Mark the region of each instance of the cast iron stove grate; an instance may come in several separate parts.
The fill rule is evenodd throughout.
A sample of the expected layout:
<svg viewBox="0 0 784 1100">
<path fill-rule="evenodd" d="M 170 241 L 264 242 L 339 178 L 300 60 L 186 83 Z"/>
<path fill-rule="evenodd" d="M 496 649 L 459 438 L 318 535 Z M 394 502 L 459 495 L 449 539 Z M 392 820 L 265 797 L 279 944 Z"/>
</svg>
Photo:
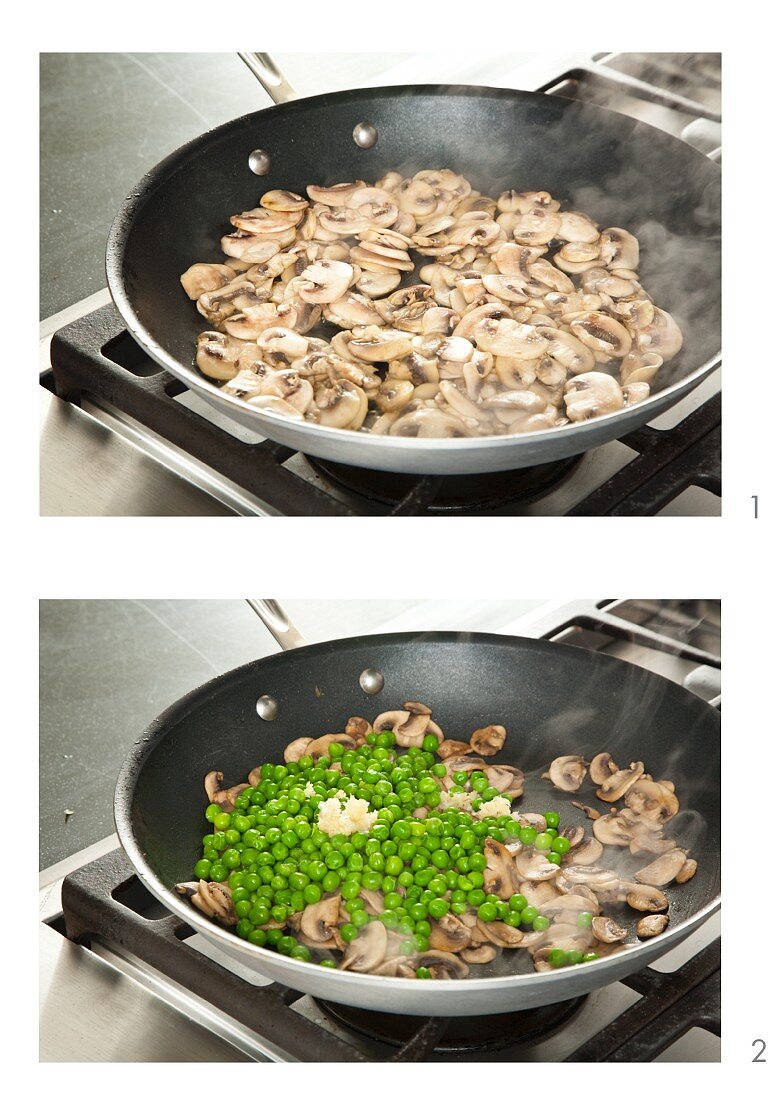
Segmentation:
<svg viewBox="0 0 784 1100">
<path fill-rule="evenodd" d="M 310 466 L 322 475 L 323 489 L 285 465 L 296 453 L 271 441 L 249 443 L 242 441 L 176 400 L 187 388 L 152 362 L 125 331 L 113 305 L 107 305 L 57 331 L 51 343 L 52 370 L 43 374 L 41 382 L 60 397 L 79 405 L 83 395 L 109 404 L 285 516 L 420 515 L 464 515 L 523 514 L 514 510 L 545 496 L 568 477 L 580 463 L 574 458 L 521 470 L 468 477 L 394 475 L 313 460 Z M 583 516 L 654 515 L 692 485 L 720 495 L 720 395 L 714 396 L 674 427 L 664 431 L 645 426 L 620 440 L 638 455 L 565 514 Z"/>
<path fill-rule="evenodd" d="M 195 932 L 177 916 L 166 911 L 142 886 L 125 854 L 119 848 L 67 876 L 62 885 L 63 929 L 69 938 L 89 946 L 92 935 L 116 945 L 261 1036 L 292 1059 L 305 1062 L 360 1062 L 373 1060 L 342 1037 L 294 1010 L 302 995 L 275 982 L 258 988 L 194 949 L 187 941 Z M 701 1027 L 720 1035 L 720 943 L 717 939 L 672 974 L 647 969 L 623 979 L 623 983 L 641 995 L 638 1001 L 567 1057 L 566 1061 L 652 1061 L 692 1027 Z M 463 1020 L 411 1018 L 359 1011 L 337 1005 L 322 1005 L 323 1010 L 348 1027 L 391 1047 L 388 1061 L 422 1061 L 439 1052 L 448 1052 L 456 1060 L 480 1057 L 520 1061 L 520 1050 L 560 1027 L 582 1007 L 586 999 L 529 1011 L 471 1021 L 473 1034 L 468 1038 Z"/>
</svg>

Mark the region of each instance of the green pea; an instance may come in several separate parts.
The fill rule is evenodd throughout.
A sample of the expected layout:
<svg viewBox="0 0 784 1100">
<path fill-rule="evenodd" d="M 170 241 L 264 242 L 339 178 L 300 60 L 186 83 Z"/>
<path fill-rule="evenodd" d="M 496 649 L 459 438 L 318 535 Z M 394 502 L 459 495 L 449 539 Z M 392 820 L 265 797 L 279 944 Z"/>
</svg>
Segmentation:
<svg viewBox="0 0 784 1100">
<path fill-rule="evenodd" d="M 488 901 L 483 903 L 478 907 L 477 914 L 480 920 L 487 923 L 497 920 L 498 915 L 497 905 L 493 902 Z"/>
<path fill-rule="evenodd" d="M 560 823 L 560 814 L 557 812 L 546 812 L 544 816 L 547 828 L 553 828 L 557 830 Z"/>
<path fill-rule="evenodd" d="M 427 967 L 422 966 L 415 969 L 416 979 L 429 979 L 433 977 L 430 971 Z"/>
<path fill-rule="evenodd" d="M 449 911 L 450 906 L 448 902 L 442 898 L 439 897 L 434 899 L 429 903 L 428 908 L 429 915 L 435 919 L 440 919 L 445 916 Z"/>
<path fill-rule="evenodd" d="M 565 837 L 557 836 L 553 838 L 551 847 L 552 851 L 560 855 L 563 855 L 569 852 L 571 846 L 570 841 Z"/>
<path fill-rule="evenodd" d="M 525 826 L 520 833 L 520 839 L 523 844 L 530 845 L 534 843 L 537 836 L 538 835 L 536 829 L 530 826 Z"/>
<path fill-rule="evenodd" d="M 553 948 L 548 957 L 548 961 L 551 967 L 558 968 L 566 965 L 567 959 L 566 953 L 563 949 Z"/>
<path fill-rule="evenodd" d="M 536 916 L 531 923 L 533 930 L 538 932 L 546 930 L 550 925 L 550 921 L 546 916 Z"/>
<path fill-rule="evenodd" d="M 528 905 L 522 910 L 521 914 L 523 922 L 530 925 L 539 915 L 538 909 L 532 905 Z"/>
<path fill-rule="evenodd" d="M 577 919 L 577 927 L 588 928 L 592 926 L 593 916 L 590 912 L 586 911 L 578 914 Z"/>
<path fill-rule="evenodd" d="M 538 833 L 534 842 L 534 846 L 536 850 L 546 852 L 550 850 L 553 839 L 548 832 Z"/>
<path fill-rule="evenodd" d="M 249 932 L 246 938 L 247 938 L 250 943 L 262 947 L 266 945 L 267 941 L 267 932 L 264 930 L 259 928 L 255 928 Z"/>
<path fill-rule="evenodd" d="M 197 879 L 209 879 L 212 863 L 207 859 L 199 859 L 194 866 L 194 874 Z"/>
</svg>

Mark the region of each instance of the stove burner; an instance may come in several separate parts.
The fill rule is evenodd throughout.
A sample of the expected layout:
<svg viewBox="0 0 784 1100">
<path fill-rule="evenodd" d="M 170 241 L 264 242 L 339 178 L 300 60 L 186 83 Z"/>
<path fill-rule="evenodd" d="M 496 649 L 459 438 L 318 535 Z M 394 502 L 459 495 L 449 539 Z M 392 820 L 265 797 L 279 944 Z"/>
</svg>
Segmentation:
<svg viewBox="0 0 784 1100">
<path fill-rule="evenodd" d="M 475 475 L 442 477 L 398 474 L 343 465 L 309 457 L 308 462 L 333 485 L 392 508 L 405 508 L 408 515 L 414 505 L 424 506 L 429 514 L 453 514 L 469 510 L 473 513 L 533 502 L 551 491 L 571 474 L 583 456 L 578 455 L 555 462 L 517 470 Z"/>
<path fill-rule="evenodd" d="M 401 1048 L 406 1047 L 420 1034 L 425 1038 L 432 1038 L 430 1025 L 439 1026 L 437 1042 L 430 1049 L 435 1053 L 474 1053 L 484 1051 L 497 1051 L 514 1045 L 518 1049 L 531 1045 L 561 1028 L 578 1012 L 588 998 L 584 996 L 575 999 L 523 1011 L 489 1016 L 454 1017 L 430 1020 L 426 1018 L 375 1012 L 336 1003 L 318 1000 L 319 1007 L 329 1016 L 366 1038 Z"/>
</svg>

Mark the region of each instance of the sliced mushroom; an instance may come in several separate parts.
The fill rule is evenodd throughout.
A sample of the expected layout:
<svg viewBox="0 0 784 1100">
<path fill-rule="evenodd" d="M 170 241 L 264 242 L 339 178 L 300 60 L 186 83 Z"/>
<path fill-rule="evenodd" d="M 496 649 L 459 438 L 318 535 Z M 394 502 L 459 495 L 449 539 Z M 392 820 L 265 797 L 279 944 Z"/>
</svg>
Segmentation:
<svg viewBox="0 0 784 1100">
<path fill-rule="evenodd" d="M 436 950 L 448 952 L 460 952 L 469 946 L 471 939 L 471 930 L 455 916 L 450 913 L 434 922 L 430 936 L 430 946 Z"/>
<path fill-rule="evenodd" d="M 667 911 L 669 904 L 667 897 L 659 890 L 652 886 L 635 883 L 629 883 L 623 882 L 620 888 L 627 904 L 638 911 L 658 913 Z"/>
<path fill-rule="evenodd" d="M 296 762 L 309 753 L 310 747 L 313 743 L 313 739 L 308 737 L 302 737 L 288 744 L 284 752 L 283 756 L 286 763 Z"/>
<path fill-rule="evenodd" d="M 696 860 L 692 859 L 687 859 L 677 874 L 675 880 L 677 883 L 682 884 L 690 880 L 696 873 L 698 865 Z"/>
<path fill-rule="evenodd" d="M 348 945 L 340 965 L 340 969 L 349 969 L 353 971 L 366 973 L 374 971 L 384 960 L 387 948 L 387 930 L 385 926 L 380 920 L 368 922 Z"/>
<path fill-rule="evenodd" d="M 579 374 L 568 382 L 564 389 L 564 400 L 567 418 L 575 423 L 610 414 L 623 408 L 624 396 L 621 387 L 612 376 L 598 372 L 590 372 Z"/>
<path fill-rule="evenodd" d="M 629 930 L 623 927 L 611 918 L 604 916 L 595 916 L 592 922 L 591 926 L 593 934 L 597 939 L 604 943 L 613 943 L 620 942 L 627 938 L 629 934 Z"/>
<path fill-rule="evenodd" d="M 490 725 L 474 731 L 470 739 L 470 748 L 481 756 L 494 756 L 503 746 L 507 736 L 505 727 L 499 725 Z"/>
<path fill-rule="evenodd" d="M 314 405 L 318 412 L 319 423 L 329 427 L 342 428 L 358 428 L 364 420 L 368 409 L 368 397 L 364 390 L 350 381 L 342 379 L 331 386 L 324 385 L 317 388 L 314 399 Z"/>
<path fill-rule="evenodd" d="M 567 864 L 572 864 L 580 866 L 587 866 L 596 862 L 602 857 L 604 850 L 602 843 L 595 837 L 587 837 L 582 843 L 571 849 L 564 858 Z"/>
<path fill-rule="evenodd" d="M 357 747 L 354 738 L 345 733 L 336 733 L 332 734 L 323 735 L 317 739 L 311 740 L 307 747 L 307 754 L 311 756 L 315 759 L 329 755 L 329 749 L 332 744 L 341 744 L 344 748 L 353 749 Z"/>
<path fill-rule="evenodd" d="M 463 949 L 460 953 L 462 959 L 469 964 L 484 964 L 493 961 L 497 956 L 498 952 L 496 947 L 491 943 L 482 944 Z"/>
<path fill-rule="evenodd" d="M 600 312 L 589 312 L 572 321 L 570 327 L 578 338 L 593 350 L 614 358 L 623 358 L 630 352 L 632 340 L 629 332 L 624 325 L 607 314 Z"/>
<path fill-rule="evenodd" d="M 637 936 L 641 939 L 650 938 L 661 934 L 666 928 L 669 922 L 669 918 L 667 914 L 659 914 L 645 917 L 638 921 L 636 927 Z"/>
<path fill-rule="evenodd" d="M 623 796 L 629 789 L 644 774 L 644 764 L 640 762 L 633 762 L 628 768 L 614 773 L 599 788 L 596 793 L 598 798 L 606 802 L 614 802 Z"/>
<path fill-rule="evenodd" d="M 372 731 L 372 727 L 368 721 L 361 717 L 352 717 L 348 719 L 344 731 L 345 733 L 354 740 L 357 746 L 365 743 L 368 733 Z"/>
<path fill-rule="evenodd" d="M 625 820 L 619 814 L 611 812 L 596 819 L 593 824 L 594 837 L 603 845 L 623 847 L 628 847 L 632 837 L 632 833 Z"/>
<path fill-rule="evenodd" d="M 572 805 L 584 812 L 589 819 L 594 821 L 601 817 L 602 815 L 600 810 L 577 801 L 572 801 Z"/>
<path fill-rule="evenodd" d="M 484 888 L 485 892 L 496 896 L 507 901 L 516 891 L 516 869 L 515 860 L 507 848 L 497 840 L 487 837 L 484 846 L 484 854 L 486 865 L 483 872 Z"/>
<path fill-rule="evenodd" d="M 337 931 L 340 911 L 340 894 L 323 896 L 318 902 L 306 906 L 301 915 L 300 926 L 301 931 L 312 943 L 323 945 L 334 938 Z"/>
<path fill-rule="evenodd" d="M 181 284 L 191 300 L 197 300 L 202 294 L 219 289 L 235 278 L 235 273 L 229 266 L 222 264 L 198 263 L 191 266 L 180 278 Z"/>
<path fill-rule="evenodd" d="M 304 301 L 310 303 L 332 303 L 345 296 L 354 275 L 352 265 L 339 261 L 318 260 L 307 267 L 297 279 L 297 294 Z"/>
<path fill-rule="evenodd" d="M 524 850 L 515 857 L 515 866 L 518 877 L 526 882 L 539 883 L 554 879 L 560 874 L 559 866 L 548 861 L 543 852 Z"/>
<path fill-rule="evenodd" d="M 589 771 L 589 775 L 592 781 L 598 785 L 602 784 L 618 771 L 618 769 L 610 753 L 604 752 L 594 756 L 590 763 Z"/>
<path fill-rule="evenodd" d="M 525 774 L 519 769 L 509 765 L 491 765 L 485 769 L 485 773 L 491 785 L 495 787 L 503 797 L 511 801 L 523 795 L 525 780 Z"/>
<path fill-rule="evenodd" d="M 665 886 L 674 880 L 683 868 L 686 862 L 687 856 L 683 850 L 677 848 L 664 854 L 650 864 L 637 871 L 634 876 L 636 881 L 643 884 L 658 887 Z"/>
<path fill-rule="evenodd" d="M 662 825 L 668 822 L 678 813 L 679 803 L 673 789 L 665 784 L 649 779 L 641 778 L 628 788 L 624 800 L 627 807 L 637 816 L 654 825 Z"/>
<path fill-rule="evenodd" d="M 580 787 L 585 777 L 587 769 L 587 763 L 581 755 L 567 755 L 556 758 L 551 764 L 549 768 L 541 777 L 549 780 L 557 789 L 569 792 L 576 792 Z"/>
<path fill-rule="evenodd" d="M 593 891 L 607 892 L 616 888 L 620 883 L 619 875 L 614 871 L 610 869 L 592 866 L 583 866 L 569 865 L 561 868 L 561 874 L 564 881 L 569 885 L 587 885 Z"/>
<path fill-rule="evenodd" d="M 452 757 L 458 756 L 462 756 L 470 752 L 471 746 L 465 742 L 455 740 L 445 739 L 440 744 L 437 750 L 437 754 L 441 760 L 446 760 Z"/>
</svg>

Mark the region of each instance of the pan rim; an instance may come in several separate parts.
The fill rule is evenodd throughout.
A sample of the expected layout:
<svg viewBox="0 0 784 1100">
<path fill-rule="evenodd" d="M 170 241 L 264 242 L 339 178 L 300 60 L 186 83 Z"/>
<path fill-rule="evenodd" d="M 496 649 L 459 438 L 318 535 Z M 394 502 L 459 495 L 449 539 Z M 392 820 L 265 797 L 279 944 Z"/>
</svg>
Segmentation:
<svg viewBox="0 0 784 1100">
<path fill-rule="evenodd" d="M 700 702 L 699 698 L 682 686 L 655 673 L 608 655 L 548 640 L 470 631 L 409 631 L 328 640 L 269 655 L 243 664 L 201 684 L 174 702 L 150 723 L 128 752 L 118 776 L 113 807 L 116 830 L 122 846 L 142 884 L 170 911 L 177 913 L 185 922 L 226 948 L 228 955 L 241 956 L 251 965 L 254 959 L 272 959 L 274 968 L 293 977 L 303 974 L 302 967 L 313 966 L 254 945 L 212 922 L 169 890 L 147 864 L 131 828 L 130 809 L 135 783 L 130 783 L 145 759 L 167 733 L 167 721 L 184 713 L 205 693 L 222 681 L 245 675 L 260 665 L 284 660 L 349 643 L 376 644 L 416 641 L 510 644 L 523 649 L 558 645 L 575 660 L 591 664 L 612 662 L 665 682 L 669 687 L 690 700 Z M 687 918 L 651 940 L 628 947 L 624 952 L 591 963 L 591 974 L 613 974 L 620 959 L 640 959 L 638 970 L 666 952 L 659 949 L 671 940 L 674 947 L 722 907 L 720 890 L 716 896 Z M 526 982 L 526 988 L 537 988 L 547 983 L 553 989 L 569 987 L 574 968 L 555 971 L 460 979 L 459 988 L 467 993 L 487 991 L 489 983 L 507 988 L 513 983 Z M 411 991 L 411 979 L 336 970 L 330 972 L 330 982 L 340 982 L 339 988 L 354 989 L 366 979 L 385 982 L 384 988 Z M 447 979 L 431 979 L 427 989 L 455 990 L 455 983 Z"/>
<path fill-rule="evenodd" d="M 530 433 L 511 435 L 428 440 L 353 432 L 285 417 L 254 406 L 222 391 L 193 366 L 184 366 L 150 336 L 126 293 L 122 274 L 123 258 L 134 214 L 148 201 L 148 192 L 163 181 L 171 168 L 233 128 L 269 112 L 294 112 L 327 103 L 340 103 L 355 97 L 381 98 L 404 91 L 410 95 L 465 96 L 472 98 L 511 98 L 517 101 L 554 101 L 569 105 L 569 109 L 593 116 L 598 111 L 626 121 L 632 130 L 640 126 L 662 138 L 678 139 L 653 126 L 606 107 L 537 92 L 475 85 L 443 85 L 415 84 L 352 89 L 307 97 L 253 111 L 213 128 L 178 147 L 145 173 L 121 204 L 111 226 L 107 242 L 105 265 L 108 286 L 114 303 L 130 335 L 157 364 L 210 404 L 218 403 L 234 421 L 231 410 L 242 414 L 241 421 L 263 435 L 281 421 L 303 435 L 303 440 L 343 442 L 348 435 L 356 438 L 369 457 L 384 452 L 405 455 L 442 453 L 468 456 L 522 450 L 518 465 L 525 465 L 524 450 L 538 450 L 557 440 L 573 454 L 583 453 L 590 448 L 597 423 L 611 434 L 645 404 L 650 410 L 646 425 L 711 374 L 721 363 L 721 328 L 718 349 L 708 359 L 684 377 L 651 395 L 646 401 L 588 421 Z M 722 174 L 719 166 L 690 146 L 695 155 L 714 167 L 718 179 Z M 583 447 L 579 442 L 585 437 L 588 441 Z M 625 433 L 618 430 L 615 439 Z"/>
</svg>

